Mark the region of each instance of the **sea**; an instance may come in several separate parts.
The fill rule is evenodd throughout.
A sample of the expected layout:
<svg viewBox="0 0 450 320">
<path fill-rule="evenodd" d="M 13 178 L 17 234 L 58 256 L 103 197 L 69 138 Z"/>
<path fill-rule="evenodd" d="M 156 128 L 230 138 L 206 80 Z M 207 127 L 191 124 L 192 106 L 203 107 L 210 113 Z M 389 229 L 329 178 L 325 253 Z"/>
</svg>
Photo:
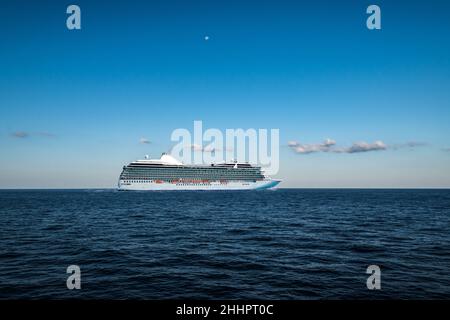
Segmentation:
<svg viewBox="0 0 450 320">
<path fill-rule="evenodd" d="M 321 189 L 280 189 L 272 191 L 226 191 L 120 192 L 113 190 L 0 190 L 0 299 L 276 299 L 283 300 L 308 299 L 450 299 L 450 190 Z M 67 289 L 68 266 L 79 266 L 80 289 Z M 379 289 L 367 286 L 368 278 L 374 275 L 367 271 L 370 265 L 378 268 Z"/>
</svg>

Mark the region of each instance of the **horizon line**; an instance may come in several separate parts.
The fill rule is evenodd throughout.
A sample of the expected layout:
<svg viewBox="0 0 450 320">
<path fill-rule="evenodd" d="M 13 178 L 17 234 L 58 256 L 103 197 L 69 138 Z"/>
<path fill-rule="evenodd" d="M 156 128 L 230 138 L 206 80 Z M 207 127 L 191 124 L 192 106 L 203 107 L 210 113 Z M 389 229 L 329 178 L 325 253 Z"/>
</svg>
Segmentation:
<svg viewBox="0 0 450 320">
<path fill-rule="evenodd" d="M 450 190 L 450 187 L 284 187 L 282 188 L 270 189 L 266 191 L 287 190 L 348 190 Z M 0 191 L 40 191 L 77 190 L 118 190 L 118 188 L 87 187 L 85 188 L 82 187 L 78 188 L 4 188 L 0 187 Z M 219 190 L 172 190 L 176 192 L 183 191 L 221 191 Z M 138 190 L 139 193 L 146 192 L 158 191 L 159 190 Z M 262 191 L 260 190 L 225 190 L 228 191 Z"/>
</svg>

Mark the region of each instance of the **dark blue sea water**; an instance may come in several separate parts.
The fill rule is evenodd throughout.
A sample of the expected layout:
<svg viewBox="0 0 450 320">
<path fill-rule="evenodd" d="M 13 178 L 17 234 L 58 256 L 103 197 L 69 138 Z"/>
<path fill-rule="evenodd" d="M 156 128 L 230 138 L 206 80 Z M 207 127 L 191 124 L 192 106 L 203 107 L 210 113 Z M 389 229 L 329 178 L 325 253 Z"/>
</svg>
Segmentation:
<svg viewBox="0 0 450 320">
<path fill-rule="evenodd" d="M 178 298 L 233 299 L 319 299 L 450 298 L 450 190 L 280 190 L 274 191 L 240 192 L 118 192 L 111 190 L 0 191 L 0 298 L 72 298 L 155 299 Z M 371 291 L 366 288 L 366 267 L 373 264 L 381 267 L 381 291 Z M 67 290 L 66 285 L 66 268 L 73 263 L 81 267 L 81 290 Z"/>
</svg>

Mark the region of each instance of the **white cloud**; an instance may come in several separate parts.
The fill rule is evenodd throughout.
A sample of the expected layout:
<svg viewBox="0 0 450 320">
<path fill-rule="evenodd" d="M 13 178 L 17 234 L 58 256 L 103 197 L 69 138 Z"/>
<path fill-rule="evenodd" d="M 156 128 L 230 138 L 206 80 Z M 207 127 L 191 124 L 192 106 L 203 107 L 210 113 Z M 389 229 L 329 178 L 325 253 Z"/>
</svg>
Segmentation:
<svg viewBox="0 0 450 320">
<path fill-rule="evenodd" d="M 356 153 L 374 151 L 380 151 L 385 150 L 389 147 L 381 141 L 376 141 L 372 143 L 363 142 L 354 142 L 351 146 L 347 147 L 336 147 L 336 141 L 330 139 L 326 139 L 323 143 L 313 144 L 302 144 L 296 141 L 289 141 L 288 146 L 295 152 L 299 154 L 306 154 L 318 152 L 344 153 Z"/>
<path fill-rule="evenodd" d="M 204 147 L 201 145 L 196 144 L 192 144 L 187 146 L 194 152 L 217 152 L 218 150 L 211 144 L 208 145 Z"/>
<path fill-rule="evenodd" d="M 140 144 L 149 144 L 152 142 L 146 138 L 142 137 L 141 137 L 139 141 Z"/>
<path fill-rule="evenodd" d="M 323 143 L 313 144 L 302 144 L 296 141 L 290 141 L 288 142 L 288 146 L 292 148 L 296 153 L 303 154 L 307 154 L 317 152 L 329 152 L 330 150 L 336 143 L 334 140 L 330 139 L 326 139 Z"/>
<path fill-rule="evenodd" d="M 398 144 L 394 144 L 390 146 L 391 148 L 395 150 L 399 149 L 406 148 L 412 149 L 418 147 L 427 146 L 428 144 L 429 143 L 414 141 L 409 141 L 409 142 Z"/>
<path fill-rule="evenodd" d="M 22 131 L 16 131 L 18 132 L 14 132 L 10 135 L 13 137 L 18 138 L 25 138 L 29 137 L 29 133 Z"/>
<path fill-rule="evenodd" d="M 43 131 L 44 132 L 38 132 L 35 134 L 43 137 L 52 138 L 56 137 L 56 135 L 52 133 Z"/>
<path fill-rule="evenodd" d="M 50 138 L 56 137 L 56 135 L 55 134 L 43 131 L 44 132 L 32 132 L 20 131 L 16 131 L 11 133 L 11 136 L 15 138 L 27 138 L 33 136 L 37 136 L 41 137 Z"/>
<path fill-rule="evenodd" d="M 327 147 L 330 147 L 336 144 L 336 141 L 335 141 L 331 139 L 327 138 L 324 142 L 323 145 Z"/>
<path fill-rule="evenodd" d="M 199 152 L 203 151 L 203 147 L 200 145 L 196 144 L 192 144 L 188 146 L 192 151 Z"/>
<path fill-rule="evenodd" d="M 332 152 L 343 153 L 357 153 L 362 152 L 377 151 L 386 150 L 387 146 L 381 141 L 376 141 L 372 143 L 362 142 L 358 142 L 354 143 L 349 147 L 340 149 L 332 150 L 331 149 Z"/>
</svg>

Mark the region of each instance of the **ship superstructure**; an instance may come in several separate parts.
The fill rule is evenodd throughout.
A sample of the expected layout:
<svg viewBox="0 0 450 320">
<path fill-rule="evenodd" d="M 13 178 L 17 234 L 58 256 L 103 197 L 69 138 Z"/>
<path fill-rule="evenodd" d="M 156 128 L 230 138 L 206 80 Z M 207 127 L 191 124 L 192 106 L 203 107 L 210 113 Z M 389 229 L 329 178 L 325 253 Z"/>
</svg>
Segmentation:
<svg viewBox="0 0 450 320">
<path fill-rule="evenodd" d="M 138 190 L 142 191 L 147 190 L 239 190 L 268 189 L 273 188 L 280 183 L 280 180 L 276 180 L 266 177 L 263 173 L 260 167 L 245 163 L 237 163 L 239 162 L 204 165 L 185 165 L 173 157 L 167 154 L 163 154 L 160 159 L 150 159 L 138 160 L 124 166 L 119 178 L 118 186 L 119 190 Z"/>
</svg>

